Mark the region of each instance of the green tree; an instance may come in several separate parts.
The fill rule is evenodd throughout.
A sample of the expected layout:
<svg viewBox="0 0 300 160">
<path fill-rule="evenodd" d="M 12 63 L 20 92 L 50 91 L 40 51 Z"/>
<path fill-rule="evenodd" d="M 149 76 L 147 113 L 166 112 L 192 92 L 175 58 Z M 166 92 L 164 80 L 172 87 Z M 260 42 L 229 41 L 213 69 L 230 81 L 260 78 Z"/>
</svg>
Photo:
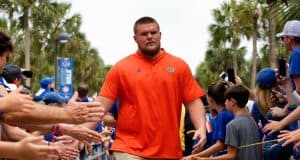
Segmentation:
<svg viewBox="0 0 300 160">
<path fill-rule="evenodd" d="M 34 76 L 32 80 L 32 88 L 35 92 L 39 87 L 39 80 L 45 76 L 54 76 L 54 69 L 55 49 L 58 35 L 62 32 L 66 32 L 70 34 L 71 38 L 67 44 L 59 44 L 60 56 L 65 57 L 72 57 L 74 60 L 74 82 L 75 86 L 80 82 L 86 82 L 90 87 L 92 92 L 97 92 L 102 83 L 105 69 L 103 60 L 101 58 L 97 50 L 92 48 L 90 44 L 86 39 L 84 34 L 80 32 L 81 20 L 81 16 L 77 14 L 67 16 L 71 7 L 71 3 L 61 3 L 37 0 L 35 1 L 30 1 L 30 11 L 29 18 L 30 36 L 31 44 L 30 49 L 31 57 L 30 55 L 31 65 L 31 70 L 34 72 Z M 16 42 L 16 50 L 19 54 L 14 54 L 11 58 L 11 63 L 17 64 L 23 67 L 25 59 L 25 44 L 20 42 L 28 41 L 24 39 L 25 31 L 23 25 L 24 21 L 23 19 L 24 15 L 22 7 L 27 0 L 15 0 L 13 1 L 5 1 L 7 5 L 1 5 L 5 3 L 2 0 L 0 8 L 3 10 L 5 16 L 1 19 L 0 24 L 4 26 L 7 31 L 12 35 Z M 13 14 L 12 19 L 9 18 L 11 14 Z M 40 62 L 39 64 L 34 62 Z"/>
</svg>

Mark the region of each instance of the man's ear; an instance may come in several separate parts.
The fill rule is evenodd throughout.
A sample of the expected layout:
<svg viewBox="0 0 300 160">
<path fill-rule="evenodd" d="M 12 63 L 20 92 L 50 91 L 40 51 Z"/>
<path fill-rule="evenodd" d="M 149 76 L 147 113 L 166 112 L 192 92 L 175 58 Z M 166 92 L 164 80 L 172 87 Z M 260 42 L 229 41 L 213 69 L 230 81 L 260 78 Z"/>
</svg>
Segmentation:
<svg viewBox="0 0 300 160">
<path fill-rule="evenodd" d="M 237 102 L 235 98 L 231 98 L 231 100 L 234 104 L 235 106 Z"/>
</svg>

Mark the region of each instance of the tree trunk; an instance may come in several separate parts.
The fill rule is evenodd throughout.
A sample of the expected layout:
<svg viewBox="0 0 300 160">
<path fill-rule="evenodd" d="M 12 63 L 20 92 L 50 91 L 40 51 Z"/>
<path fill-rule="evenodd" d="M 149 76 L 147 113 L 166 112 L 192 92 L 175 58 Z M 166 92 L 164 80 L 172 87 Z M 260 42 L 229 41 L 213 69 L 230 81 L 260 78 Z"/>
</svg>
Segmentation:
<svg viewBox="0 0 300 160">
<path fill-rule="evenodd" d="M 274 17 L 275 9 L 275 2 L 268 4 L 269 8 L 269 18 L 268 16 L 269 22 L 269 44 L 270 66 L 271 67 L 275 68 L 276 66 L 276 36 L 276 32 L 275 15 Z"/>
<path fill-rule="evenodd" d="M 29 70 L 30 70 L 30 52 L 31 42 L 30 35 L 29 18 L 30 8 L 26 6 L 24 6 L 24 29 L 25 35 L 24 46 L 25 62 L 25 68 Z M 29 86 L 30 86 L 30 79 L 27 79 L 26 81 L 26 85 Z"/>
<path fill-rule="evenodd" d="M 258 15 L 254 15 L 253 18 L 253 22 L 252 39 L 253 40 L 252 43 L 253 47 L 252 56 L 252 66 L 251 77 L 250 88 L 253 89 L 255 88 L 255 84 L 257 71 L 257 30 L 258 26 L 257 25 Z"/>
</svg>

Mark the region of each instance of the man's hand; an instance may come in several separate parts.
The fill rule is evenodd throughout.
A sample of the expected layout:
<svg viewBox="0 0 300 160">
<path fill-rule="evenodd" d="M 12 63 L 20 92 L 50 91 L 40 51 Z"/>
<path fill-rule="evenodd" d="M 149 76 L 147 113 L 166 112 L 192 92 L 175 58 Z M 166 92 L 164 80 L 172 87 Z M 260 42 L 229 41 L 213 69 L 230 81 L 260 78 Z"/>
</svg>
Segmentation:
<svg viewBox="0 0 300 160">
<path fill-rule="evenodd" d="M 23 88 L 21 85 L 20 87 L 16 89 L 17 90 L 11 92 L 7 95 L 4 97 L 0 99 L 0 102 L 3 103 L 4 107 L 3 111 L 6 112 L 29 112 L 35 108 L 34 103 L 31 96 L 23 94 L 20 92 L 24 89 Z"/>
<path fill-rule="evenodd" d="M 196 148 L 200 148 L 198 149 L 197 150 L 201 149 L 199 150 L 201 150 L 204 145 L 205 145 L 206 141 L 206 133 L 204 128 L 204 131 L 200 129 L 199 129 L 195 131 L 193 138 L 193 140 L 198 139 L 199 139 L 198 143 L 193 146 L 193 150 L 195 150 Z"/>
<path fill-rule="evenodd" d="M 300 129 L 296 129 L 298 130 L 290 131 L 285 130 L 280 132 L 282 134 L 278 135 L 278 141 L 281 142 L 285 142 L 281 145 L 284 146 L 285 146 L 291 143 L 298 143 L 299 145 L 300 141 Z"/>
<path fill-rule="evenodd" d="M 64 126 L 65 131 L 65 135 L 66 134 L 73 137 L 74 138 L 78 139 L 80 141 L 85 142 L 83 143 L 87 144 L 91 142 L 100 143 L 102 142 L 102 138 L 101 134 L 86 127 L 78 125 L 73 125 L 73 126 L 65 128 Z"/>
<path fill-rule="evenodd" d="M 72 160 L 76 159 L 79 155 L 79 151 L 78 148 L 74 148 L 72 145 L 73 141 L 70 137 L 66 136 L 62 136 L 64 137 L 56 137 L 57 141 L 59 139 L 63 139 L 59 141 L 54 143 L 54 145 L 58 147 L 59 149 L 59 156 L 61 160 Z"/>
<path fill-rule="evenodd" d="M 48 160 L 54 160 L 59 159 L 57 146 L 56 148 L 55 146 L 39 145 L 43 138 L 42 136 L 39 137 L 28 137 L 18 142 L 16 149 L 18 158 L 24 160 L 41 160 L 39 159 Z"/>
<path fill-rule="evenodd" d="M 204 160 L 208 158 L 203 158 L 196 155 L 190 155 L 181 159 L 184 160 Z"/>
<path fill-rule="evenodd" d="M 275 121 L 269 120 L 269 123 L 265 125 L 265 126 L 262 130 L 264 133 L 269 132 L 268 135 L 269 135 L 284 128 L 284 125 L 279 121 Z"/>
<path fill-rule="evenodd" d="M 101 103 L 99 102 L 71 102 L 73 103 L 68 103 L 64 108 L 67 113 L 71 119 L 73 123 L 78 124 L 88 122 L 97 122 L 101 120 L 101 119 L 104 114 L 104 108 L 101 107 Z"/>
</svg>

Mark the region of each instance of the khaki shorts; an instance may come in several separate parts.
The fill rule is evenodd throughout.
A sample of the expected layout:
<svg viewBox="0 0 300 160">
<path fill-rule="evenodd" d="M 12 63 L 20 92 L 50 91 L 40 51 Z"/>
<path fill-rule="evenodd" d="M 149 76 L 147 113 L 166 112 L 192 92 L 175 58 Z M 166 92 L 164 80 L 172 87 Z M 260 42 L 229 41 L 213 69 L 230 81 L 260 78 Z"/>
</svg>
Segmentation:
<svg viewBox="0 0 300 160">
<path fill-rule="evenodd" d="M 157 159 L 145 158 L 134 155 L 128 153 L 116 151 L 114 151 L 113 154 L 116 159 L 117 160 L 163 160 L 161 159 Z"/>
<path fill-rule="evenodd" d="M 113 154 L 116 159 L 117 160 L 147 160 L 141 157 L 130 154 L 123 152 L 114 151 Z"/>
</svg>

